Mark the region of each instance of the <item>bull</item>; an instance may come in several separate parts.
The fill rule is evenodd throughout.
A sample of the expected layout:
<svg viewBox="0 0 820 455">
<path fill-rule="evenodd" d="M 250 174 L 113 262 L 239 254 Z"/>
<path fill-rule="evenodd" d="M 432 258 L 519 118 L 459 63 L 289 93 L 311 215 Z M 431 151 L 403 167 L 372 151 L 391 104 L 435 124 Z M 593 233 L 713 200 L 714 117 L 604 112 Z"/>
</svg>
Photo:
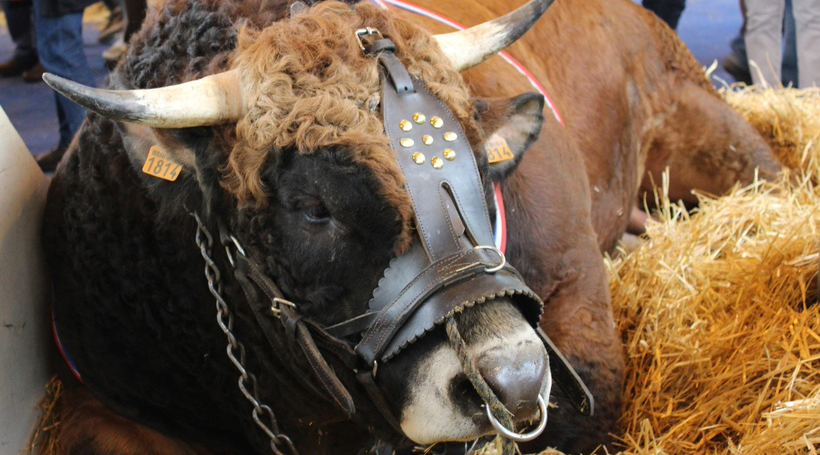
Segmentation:
<svg viewBox="0 0 820 455">
<path fill-rule="evenodd" d="M 55 334 L 78 379 L 66 374 L 60 440 L 66 454 L 113 454 L 344 453 L 408 452 L 415 445 L 474 440 L 495 431 L 485 410 L 486 392 L 477 391 L 482 379 L 511 414 L 507 422 L 546 421 L 545 398 L 554 403 L 546 430 L 525 449 L 554 446 L 566 451 L 589 451 L 607 441 L 617 422 L 624 365 L 601 254 L 612 250 L 625 230 L 637 197 L 664 168 L 671 167 L 670 196 L 691 201 L 693 188 L 719 194 L 735 183 L 778 172 L 778 165 L 762 138 L 718 97 L 683 44 L 667 26 L 626 0 L 560 0 L 511 49 L 545 85 L 562 119 L 544 111 L 544 101 L 497 58 L 475 66 L 522 36 L 552 2 L 534 0 L 505 16 L 506 3 L 422 2 L 445 14 L 480 25 L 462 32 L 434 35 L 414 21 L 366 3 L 320 3 L 304 8 L 281 1 L 168 0 L 151 14 L 109 80 L 109 90 L 96 90 L 49 76 L 50 85 L 92 110 L 51 183 L 45 217 L 44 241 L 55 287 Z M 480 201 L 488 219 L 499 216 L 491 202 L 493 181 L 502 187 L 509 238 L 504 260 L 517 268 L 506 275 L 527 282 L 512 292 L 491 292 L 464 305 L 439 297 L 447 312 L 408 334 L 372 363 L 347 355 L 370 339 L 375 322 L 366 318 L 365 332 L 332 332 L 372 313 L 369 305 L 401 270 L 394 265 L 411 256 L 430 263 L 434 242 L 451 234 L 456 244 L 480 246 L 471 219 L 452 192 L 439 203 L 450 228 L 428 235 L 405 170 L 400 146 L 385 131 L 436 127 L 435 120 L 411 112 L 394 125 L 383 119 L 387 83 L 397 85 L 402 69 L 452 114 L 477 166 L 479 191 L 463 195 Z M 595 397 L 592 417 L 575 410 L 567 386 L 551 389 L 551 358 L 534 326 L 540 325 Z M 504 137 L 511 159 L 489 164 L 482 144 L 491 136 Z M 390 40 L 378 55 L 362 51 L 374 34 Z M 437 163 L 466 163 L 462 149 Z M 411 159 L 432 173 L 432 157 Z M 396 59 L 379 64 L 386 52 Z"/>
</svg>

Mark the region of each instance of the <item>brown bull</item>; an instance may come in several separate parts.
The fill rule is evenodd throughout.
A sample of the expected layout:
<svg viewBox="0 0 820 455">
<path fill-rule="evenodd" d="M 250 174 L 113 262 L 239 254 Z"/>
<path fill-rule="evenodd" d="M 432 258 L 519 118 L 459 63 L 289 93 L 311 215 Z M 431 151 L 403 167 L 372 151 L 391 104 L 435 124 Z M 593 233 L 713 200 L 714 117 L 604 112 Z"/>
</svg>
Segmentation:
<svg viewBox="0 0 820 455">
<path fill-rule="evenodd" d="M 595 397 L 595 415 L 583 418 L 556 388 L 547 431 L 532 447 L 556 446 L 567 451 L 591 451 L 614 431 L 619 411 L 624 361 L 613 318 L 601 251 L 610 251 L 624 232 L 646 175 L 672 168 L 671 196 L 690 200 L 692 187 L 720 194 L 736 181 L 749 182 L 758 166 L 768 176 L 779 168 L 761 138 L 717 97 L 696 62 L 669 28 L 627 0 L 559 0 L 511 51 L 545 85 L 566 125 L 562 126 L 536 95 L 500 99 L 532 88 L 505 62 L 490 61 L 464 73 L 470 90 L 456 71 L 479 62 L 422 30 L 367 5 L 321 4 L 288 20 L 284 2 L 238 7 L 182 0 L 169 2 L 148 21 L 113 78 L 113 89 L 165 87 L 219 72 L 201 81 L 217 101 L 198 106 L 170 103 L 187 97 L 185 89 L 120 96 L 67 89 L 94 111 L 55 179 L 50 193 L 46 234 L 59 298 L 70 303 L 56 312 L 62 338 L 76 359 L 88 387 L 118 416 L 82 391 L 68 395 L 62 441 L 70 454 L 163 454 L 263 452 L 268 442 L 248 418 L 247 404 L 235 389 L 236 373 L 224 357 L 224 338 L 215 325 L 197 251 L 191 246 L 195 227 L 181 206 L 223 215 L 238 238 L 307 317 L 326 327 L 359 314 L 392 256 L 405 250 L 414 237 L 413 212 L 379 116 L 379 77 L 375 62 L 362 56 L 352 31 L 374 25 L 396 42 L 399 58 L 455 113 L 475 151 L 492 132 L 506 138 L 516 158 L 488 166 L 485 157 L 477 155 L 488 193 L 491 179 L 502 180 L 509 235 L 507 257 L 546 304 L 540 324 L 573 364 Z M 491 431 L 440 326 L 380 367 L 377 380 L 404 434 L 419 444 L 473 439 Z M 302 360 L 286 352 L 268 353 L 250 314 L 236 318 L 259 372 L 261 393 L 269 398 L 284 430 L 306 453 L 355 453 L 368 447 L 372 436 L 401 448 L 376 411 L 358 400 L 361 390 L 333 364 L 361 410 L 350 424 L 330 402 L 314 399 L 315 386 L 287 377 L 288 367 Z M 543 351 L 511 298 L 500 297 L 464 310 L 458 321 L 469 355 L 492 362 L 483 372 L 496 385 L 506 385 L 504 371 L 520 373 L 517 358 L 534 370 L 518 420 L 534 417 L 534 396 L 545 391 Z M 512 5 L 424 1 L 423 5 L 470 25 L 510 11 Z M 172 184 L 139 173 L 151 144 L 161 144 L 182 166 L 180 181 Z M 243 16 L 250 25 L 235 42 L 233 34 Z"/>
</svg>

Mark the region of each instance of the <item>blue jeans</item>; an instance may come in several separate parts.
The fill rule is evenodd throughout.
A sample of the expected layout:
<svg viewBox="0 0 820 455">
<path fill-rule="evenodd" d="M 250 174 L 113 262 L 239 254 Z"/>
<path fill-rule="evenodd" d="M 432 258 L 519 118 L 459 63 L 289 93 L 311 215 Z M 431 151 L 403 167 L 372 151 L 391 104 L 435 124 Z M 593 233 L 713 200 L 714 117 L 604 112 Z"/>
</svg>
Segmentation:
<svg viewBox="0 0 820 455">
<path fill-rule="evenodd" d="M 37 47 L 40 60 L 46 71 L 76 82 L 93 87 L 95 83 L 83 49 L 82 22 L 82 12 L 50 17 L 40 15 L 40 0 L 34 0 Z M 67 146 L 79 128 L 86 115 L 86 110 L 59 94 L 55 93 L 60 133 L 59 146 Z"/>
<path fill-rule="evenodd" d="M 652 11 L 669 25 L 672 29 L 676 29 L 681 15 L 685 7 L 685 0 L 642 0 L 642 6 Z"/>
<path fill-rule="evenodd" d="M 15 46 L 14 57 L 22 61 L 34 65 L 38 60 L 35 38 L 32 6 L 31 2 L 20 1 L 2 0 L 2 7 L 6 16 L 8 29 Z"/>
</svg>

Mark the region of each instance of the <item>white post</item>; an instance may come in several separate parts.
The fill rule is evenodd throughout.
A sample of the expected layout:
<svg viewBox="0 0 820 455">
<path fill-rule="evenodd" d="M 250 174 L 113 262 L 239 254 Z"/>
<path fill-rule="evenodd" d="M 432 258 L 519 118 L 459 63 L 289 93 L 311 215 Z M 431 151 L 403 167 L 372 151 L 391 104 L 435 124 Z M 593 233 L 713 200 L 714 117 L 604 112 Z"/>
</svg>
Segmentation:
<svg viewBox="0 0 820 455">
<path fill-rule="evenodd" d="M 40 239 L 41 222 L 48 182 L 1 107 L 0 110 L 0 454 L 17 454 L 24 448 L 37 416 L 35 405 L 44 395 L 44 387 L 49 375 L 48 358 L 50 347 L 50 326 L 49 309 L 50 285 L 46 273 Z"/>
</svg>

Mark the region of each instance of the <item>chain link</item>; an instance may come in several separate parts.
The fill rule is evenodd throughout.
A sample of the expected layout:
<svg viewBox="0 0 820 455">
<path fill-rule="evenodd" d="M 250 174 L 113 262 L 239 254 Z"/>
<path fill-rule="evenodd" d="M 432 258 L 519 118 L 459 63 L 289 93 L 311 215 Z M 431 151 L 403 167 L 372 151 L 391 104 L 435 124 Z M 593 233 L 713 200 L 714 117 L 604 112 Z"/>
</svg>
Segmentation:
<svg viewBox="0 0 820 455">
<path fill-rule="evenodd" d="M 229 359 L 239 372 L 238 385 L 240 391 L 253 406 L 252 417 L 257 426 L 269 437 L 271 451 L 277 455 L 285 455 L 278 447 L 284 444 L 292 455 L 299 455 L 291 439 L 279 431 L 278 424 L 274 414 L 270 407 L 260 402 L 256 377 L 245 368 L 245 346 L 233 335 L 233 317 L 225 300 L 222 296 L 222 284 L 220 271 L 211 256 L 213 244 L 213 237 L 196 212 L 191 212 L 197 223 L 196 241 L 205 262 L 205 273 L 208 283 L 208 287 L 216 302 L 216 319 L 220 328 L 226 336 L 228 341 L 226 351 Z M 239 253 L 244 254 L 238 242 L 232 238 Z M 228 256 L 232 265 L 235 266 L 233 259 L 228 249 Z"/>
</svg>

